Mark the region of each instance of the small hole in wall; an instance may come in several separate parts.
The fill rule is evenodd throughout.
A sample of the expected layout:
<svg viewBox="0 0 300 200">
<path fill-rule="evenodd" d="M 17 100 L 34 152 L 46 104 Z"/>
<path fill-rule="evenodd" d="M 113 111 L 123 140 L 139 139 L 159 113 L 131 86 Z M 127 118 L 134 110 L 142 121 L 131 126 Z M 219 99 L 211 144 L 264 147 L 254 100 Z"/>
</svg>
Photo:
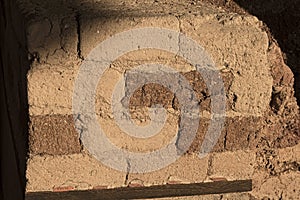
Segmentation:
<svg viewBox="0 0 300 200">
<path fill-rule="evenodd" d="M 233 102 L 237 102 L 237 95 L 234 94 L 233 97 Z"/>
</svg>

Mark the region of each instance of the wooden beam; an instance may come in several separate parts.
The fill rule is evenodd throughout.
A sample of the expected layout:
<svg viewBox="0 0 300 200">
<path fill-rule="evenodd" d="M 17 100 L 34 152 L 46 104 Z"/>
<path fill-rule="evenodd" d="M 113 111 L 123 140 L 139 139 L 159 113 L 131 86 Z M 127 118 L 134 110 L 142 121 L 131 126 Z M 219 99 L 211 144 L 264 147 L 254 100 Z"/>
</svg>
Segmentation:
<svg viewBox="0 0 300 200">
<path fill-rule="evenodd" d="M 26 194 L 26 200 L 55 200 L 59 199 L 70 200 L 78 200 L 87 199 L 91 200 L 112 199 L 134 199 L 157 198 L 168 197 L 191 196 L 197 195 L 218 194 L 229 193 L 246 192 L 252 190 L 252 180 L 239 180 L 235 181 L 222 181 L 201 183 L 187 184 L 177 184 L 165 185 L 146 187 L 127 187 L 111 189 L 95 190 L 76 191 L 60 192 L 31 192 Z"/>
</svg>

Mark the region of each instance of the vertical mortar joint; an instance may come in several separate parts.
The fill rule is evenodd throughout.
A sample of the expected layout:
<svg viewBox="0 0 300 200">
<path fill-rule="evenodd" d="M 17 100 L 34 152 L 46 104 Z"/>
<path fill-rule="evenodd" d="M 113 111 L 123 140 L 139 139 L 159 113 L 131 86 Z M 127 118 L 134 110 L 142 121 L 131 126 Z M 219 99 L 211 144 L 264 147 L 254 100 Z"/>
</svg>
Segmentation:
<svg viewBox="0 0 300 200">
<path fill-rule="evenodd" d="M 227 134 L 228 134 L 226 130 L 225 132 L 224 141 L 223 142 L 223 146 L 224 150 L 226 150 L 227 144 Z"/>
<path fill-rule="evenodd" d="M 76 22 L 77 34 L 77 54 L 78 58 L 82 60 L 84 59 L 82 55 L 81 48 L 81 31 L 80 18 L 80 16 L 81 18 L 80 13 L 76 13 L 75 18 Z"/>
<path fill-rule="evenodd" d="M 127 159 L 126 161 L 127 165 L 127 171 L 125 177 L 124 185 L 127 186 L 128 184 L 129 175 L 131 168 L 130 160 Z"/>
</svg>

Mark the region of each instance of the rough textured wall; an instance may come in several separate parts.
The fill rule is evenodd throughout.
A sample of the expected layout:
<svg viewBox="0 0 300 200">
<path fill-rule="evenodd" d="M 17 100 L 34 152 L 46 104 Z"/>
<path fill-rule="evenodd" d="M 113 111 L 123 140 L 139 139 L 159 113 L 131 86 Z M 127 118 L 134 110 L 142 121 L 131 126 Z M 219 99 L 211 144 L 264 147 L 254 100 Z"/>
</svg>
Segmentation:
<svg viewBox="0 0 300 200">
<path fill-rule="evenodd" d="M 282 50 L 285 61 L 290 68 L 293 72 L 295 76 L 295 84 L 294 82 L 295 95 L 297 99 L 298 105 L 300 105 L 300 80 L 299 76 L 300 72 L 300 65 L 298 59 L 300 55 L 299 47 L 300 43 L 300 36 L 299 32 L 300 28 L 300 15 L 299 17 L 300 1 L 298 0 L 289 0 L 267 1 L 263 1 L 257 0 L 253 1 L 241 0 L 235 0 L 231 1 L 223 0 L 204 0 L 205 2 L 219 6 L 225 9 L 233 12 L 242 13 L 249 13 L 257 17 L 264 22 L 268 29 L 270 33 L 270 37 L 274 38 Z"/>
<path fill-rule="evenodd" d="M 300 193 L 296 186 L 299 179 L 299 112 L 294 94 L 292 72 L 285 64 L 279 48 L 268 35 L 263 24 L 256 18 L 247 14 L 238 14 L 194 1 L 185 1 L 181 3 L 124 1 L 117 3 L 106 1 L 91 2 L 87 1 L 64 2 L 60 1 L 43 2 L 35 1 L 20 1 L 21 8 L 28 21 L 27 25 L 28 47 L 33 60 L 28 76 L 28 84 L 30 124 L 30 157 L 28 161 L 28 191 L 49 190 L 72 190 L 140 185 L 144 186 L 177 182 L 183 183 L 209 181 L 217 177 L 228 179 L 237 179 L 254 178 L 254 192 L 245 195 L 245 199 L 253 196 L 259 199 L 265 197 L 278 198 L 282 196 L 293 198 Z M 149 61 L 174 66 L 190 83 L 196 92 L 202 116 L 196 138 L 187 153 L 175 163 L 159 171 L 148 174 L 142 174 L 122 173 L 101 165 L 82 146 L 74 126 L 72 114 L 72 99 L 74 83 L 80 64 L 86 59 L 88 54 L 99 42 L 117 33 L 134 28 L 147 26 L 157 26 L 185 33 L 203 46 L 213 58 L 223 77 L 227 99 L 225 127 L 212 154 L 200 160 L 196 155 L 209 123 L 210 111 L 210 97 L 206 87 L 194 68 L 181 59 L 165 52 L 149 50 L 140 52 L 132 52 L 121 57 L 113 62 L 102 78 L 97 89 L 96 108 L 98 119 L 113 143 L 122 148 L 135 152 L 151 151 L 165 145 L 176 131 L 180 108 L 174 95 L 163 87 L 153 84 L 147 85 L 134 93 L 131 99 L 131 116 L 137 123 L 144 124 L 150 121 L 144 108 L 160 102 L 168 111 L 168 120 L 162 133 L 146 141 L 131 138 L 121 132 L 115 124 L 110 109 L 110 98 L 113 87 L 119 78 L 125 75 L 126 70 Z"/>
<path fill-rule="evenodd" d="M 18 13 L 18 7 L 15 1 L 0 0 L 0 5 L 0 88 L 0 149 L 0 155 L 1 159 L 0 164 L 0 199 L 23 199 L 25 190 L 26 178 L 25 179 L 26 162 L 27 148 L 28 126 L 28 113 L 27 86 L 26 75 L 29 68 L 29 62 L 27 62 L 26 40 L 25 29 L 22 16 Z"/>
</svg>

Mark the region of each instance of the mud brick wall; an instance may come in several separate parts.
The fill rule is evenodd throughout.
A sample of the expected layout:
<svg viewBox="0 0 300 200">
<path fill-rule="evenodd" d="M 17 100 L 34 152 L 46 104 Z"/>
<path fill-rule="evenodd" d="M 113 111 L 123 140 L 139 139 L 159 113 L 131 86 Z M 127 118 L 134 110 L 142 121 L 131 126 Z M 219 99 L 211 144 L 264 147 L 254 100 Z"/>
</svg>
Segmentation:
<svg viewBox="0 0 300 200">
<path fill-rule="evenodd" d="M 176 3 L 168 1 L 150 2 L 123 1 L 119 2 L 101 1 L 19 1 L 20 8 L 27 21 L 26 27 L 29 55 L 32 62 L 27 76 L 28 84 L 28 99 L 30 120 L 29 139 L 29 158 L 27 164 L 27 191 L 51 191 L 74 190 L 131 186 L 145 186 L 172 183 L 188 183 L 210 181 L 220 178 L 229 180 L 254 179 L 253 192 L 242 195 L 244 199 L 269 197 L 274 198 L 299 196 L 299 133 L 299 110 L 294 96 L 293 81 L 293 73 L 284 63 L 281 51 L 265 31 L 264 24 L 255 17 L 248 14 L 239 14 L 227 11 L 206 3 L 187 1 Z M 166 28 L 186 34 L 201 45 L 211 56 L 221 74 L 224 84 L 226 96 L 226 115 L 224 128 L 212 152 L 201 160 L 197 155 L 210 121 L 211 109 L 211 96 L 201 76 L 193 66 L 180 57 L 164 51 L 149 49 L 127 53 L 114 61 L 101 77 L 96 94 L 96 110 L 98 122 L 112 142 L 117 146 L 132 152 L 147 152 L 163 147 L 177 132 L 180 110 L 177 97 L 169 90 L 157 84 L 148 84 L 134 92 L 130 100 L 131 117 L 138 124 L 147 124 L 150 119 L 146 108 L 160 102 L 167 111 L 168 119 L 160 133 L 146 140 L 133 138 L 123 133 L 116 125 L 111 110 L 111 94 L 120 77 L 126 77 L 126 71 L 142 64 L 153 62 L 172 66 L 187 79 L 194 90 L 201 109 L 201 117 L 196 137 L 188 151 L 177 161 L 165 168 L 151 173 L 138 174 L 130 173 L 130 169 L 126 172 L 120 172 L 105 166 L 95 159 L 84 147 L 75 129 L 72 108 L 72 100 L 75 80 L 80 67 L 92 49 L 107 38 L 121 32 L 142 27 L 155 27 Z"/>
</svg>

